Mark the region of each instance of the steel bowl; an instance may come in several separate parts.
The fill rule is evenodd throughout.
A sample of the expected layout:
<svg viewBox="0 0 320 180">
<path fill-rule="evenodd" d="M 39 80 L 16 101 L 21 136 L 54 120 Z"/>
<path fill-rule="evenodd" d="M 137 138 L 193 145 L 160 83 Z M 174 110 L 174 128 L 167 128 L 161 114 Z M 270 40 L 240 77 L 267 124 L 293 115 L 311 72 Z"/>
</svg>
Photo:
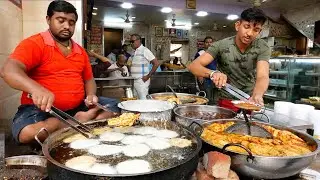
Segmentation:
<svg viewBox="0 0 320 180">
<path fill-rule="evenodd" d="M 154 100 L 132 100 L 130 101 L 125 101 L 118 104 L 119 109 L 120 108 L 122 113 L 129 112 L 140 113 L 140 119 L 138 120 L 148 121 L 161 120 L 171 120 L 172 118 L 172 111 L 175 106 L 175 104 L 166 101 Z"/>
<path fill-rule="evenodd" d="M 178 97 L 181 96 L 186 96 L 197 99 L 197 98 L 203 100 L 203 103 L 196 103 L 198 102 L 193 103 L 189 103 L 191 106 L 191 104 L 195 104 L 204 105 L 208 103 L 209 101 L 206 97 L 206 96 L 205 92 L 201 91 L 196 94 L 197 95 L 192 94 L 182 93 L 176 93 Z M 172 92 L 165 92 L 163 93 L 157 93 L 151 94 L 146 97 L 148 97 L 152 99 L 157 99 L 157 97 L 166 96 L 174 96 Z M 201 93 L 205 94 L 203 95 L 205 96 L 200 96 Z"/>
<path fill-rule="evenodd" d="M 176 107 L 173 109 L 174 117 L 175 121 L 184 126 L 189 127 L 192 122 L 196 122 L 200 124 L 212 122 L 212 121 L 222 119 L 227 119 L 234 118 L 238 115 L 236 113 L 228 109 L 216 106 L 204 105 L 187 105 L 185 106 L 180 106 Z M 186 114 L 191 112 L 193 112 L 201 114 L 204 113 L 215 113 L 217 116 L 211 119 L 202 119 L 194 117 L 187 117 Z M 219 117 L 219 116 L 223 116 L 224 117 Z"/>
</svg>

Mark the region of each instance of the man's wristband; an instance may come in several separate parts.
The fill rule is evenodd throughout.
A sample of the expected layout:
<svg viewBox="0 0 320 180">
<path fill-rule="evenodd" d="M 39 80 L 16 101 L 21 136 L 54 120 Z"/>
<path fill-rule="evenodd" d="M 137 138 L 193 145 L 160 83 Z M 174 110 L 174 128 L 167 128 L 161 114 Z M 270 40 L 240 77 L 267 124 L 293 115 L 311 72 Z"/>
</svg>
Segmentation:
<svg viewBox="0 0 320 180">
<path fill-rule="evenodd" d="M 213 78 L 214 73 L 218 72 L 220 72 L 216 70 L 212 70 L 209 76 L 210 80 L 211 79 Z"/>
</svg>

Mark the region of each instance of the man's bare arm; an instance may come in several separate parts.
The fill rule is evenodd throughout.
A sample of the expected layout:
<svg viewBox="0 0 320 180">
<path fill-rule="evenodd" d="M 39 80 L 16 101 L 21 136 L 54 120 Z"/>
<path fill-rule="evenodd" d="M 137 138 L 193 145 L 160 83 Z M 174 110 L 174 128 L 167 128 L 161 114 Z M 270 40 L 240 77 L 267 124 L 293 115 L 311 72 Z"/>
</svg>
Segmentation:
<svg viewBox="0 0 320 180">
<path fill-rule="evenodd" d="M 54 101 L 54 97 L 53 93 L 48 90 L 44 87 L 29 77 L 26 72 L 26 66 L 22 63 L 16 60 L 10 59 L 8 59 L 1 68 L 0 73 L 1 76 L 7 84 L 13 88 L 19 90 L 32 94 L 32 99 L 34 104 L 39 108 L 44 111 L 49 111 Z"/>
<path fill-rule="evenodd" d="M 213 71 L 205 67 L 206 66 L 213 61 L 214 57 L 212 57 L 209 53 L 205 52 L 192 62 L 188 67 L 189 71 L 193 73 L 195 76 L 199 77 L 212 78 L 212 80 L 216 86 L 216 87 L 220 88 L 223 86 L 225 86 L 227 80 L 227 76 L 225 74 L 218 72 L 212 74 Z M 212 77 L 209 76 L 211 75 Z"/>
<path fill-rule="evenodd" d="M 263 105 L 263 96 L 267 89 L 268 89 L 269 83 L 269 63 L 266 61 L 262 61 L 262 60 L 257 62 L 257 76 L 255 85 L 253 91 L 251 99 L 256 103 Z"/>
</svg>

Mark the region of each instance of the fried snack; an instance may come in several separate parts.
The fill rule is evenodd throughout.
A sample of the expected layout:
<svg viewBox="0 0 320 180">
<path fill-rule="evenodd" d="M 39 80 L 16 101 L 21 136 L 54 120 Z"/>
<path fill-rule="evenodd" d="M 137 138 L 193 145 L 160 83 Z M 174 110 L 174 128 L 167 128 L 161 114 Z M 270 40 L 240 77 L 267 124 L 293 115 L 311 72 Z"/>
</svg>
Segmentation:
<svg viewBox="0 0 320 180">
<path fill-rule="evenodd" d="M 112 129 L 112 128 L 105 126 L 107 127 L 94 128 L 92 132 L 94 135 L 100 135 L 107 131 L 113 130 Z"/>
<path fill-rule="evenodd" d="M 225 123 L 214 123 L 204 128 L 203 132 L 201 136 L 205 141 L 217 147 L 221 148 L 225 145 L 231 143 L 236 143 L 241 144 L 245 147 L 249 149 L 254 155 L 265 156 L 274 156 L 278 157 L 285 156 L 298 156 L 309 153 L 314 151 L 315 147 L 310 146 L 302 139 L 293 133 L 286 130 L 280 130 L 270 126 L 266 125 L 260 125 L 273 135 L 272 139 L 258 137 L 254 137 L 249 135 L 244 135 L 228 133 L 223 131 L 230 126 L 235 122 L 227 122 Z M 247 154 L 247 152 L 242 148 L 235 146 L 229 146 L 227 150 L 239 153 Z"/>
<path fill-rule="evenodd" d="M 68 137 L 64 139 L 63 140 L 64 143 L 70 143 L 77 140 L 84 139 L 88 139 L 86 137 L 79 133 Z"/>
<path fill-rule="evenodd" d="M 244 102 L 240 102 L 242 103 L 233 104 L 235 105 L 235 107 L 242 109 L 248 110 L 259 111 L 261 110 L 261 107 L 256 105 L 256 104 Z"/>
<path fill-rule="evenodd" d="M 180 148 L 184 148 L 192 145 L 192 141 L 187 139 L 179 138 L 173 138 L 169 140 L 169 143 L 173 146 L 179 147 Z"/>
<path fill-rule="evenodd" d="M 124 113 L 122 114 L 118 117 L 109 119 L 108 121 L 108 125 L 111 126 L 122 127 L 127 126 L 131 126 L 139 119 L 140 115 L 141 114 L 128 113 Z"/>
</svg>

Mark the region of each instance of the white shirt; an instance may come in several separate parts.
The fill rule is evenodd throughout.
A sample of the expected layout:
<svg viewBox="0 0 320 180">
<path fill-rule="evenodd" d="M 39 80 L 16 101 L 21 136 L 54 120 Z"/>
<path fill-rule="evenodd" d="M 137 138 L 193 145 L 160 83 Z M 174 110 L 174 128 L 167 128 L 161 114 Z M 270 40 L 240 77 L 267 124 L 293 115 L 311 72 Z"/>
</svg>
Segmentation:
<svg viewBox="0 0 320 180">
<path fill-rule="evenodd" d="M 116 60 L 116 55 L 115 54 L 111 52 L 107 57 L 109 59 L 114 63 L 115 63 L 117 59 Z"/>
<path fill-rule="evenodd" d="M 151 51 L 147 48 L 142 45 L 140 47 L 135 50 L 134 55 L 130 58 L 132 59 L 131 72 L 132 77 L 139 78 L 141 78 L 149 73 L 149 65 L 151 61 L 155 59 L 155 57 Z"/>
<path fill-rule="evenodd" d="M 117 70 L 116 71 L 112 71 L 114 72 L 109 73 L 109 77 L 115 77 L 119 78 L 123 77 L 122 74 L 122 73 L 121 71 Z M 111 65 L 108 69 L 116 69 L 120 67 L 115 63 Z M 124 69 L 123 74 L 124 73 L 128 74 L 125 76 L 129 76 L 128 68 L 125 66 L 121 67 Z"/>
</svg>

